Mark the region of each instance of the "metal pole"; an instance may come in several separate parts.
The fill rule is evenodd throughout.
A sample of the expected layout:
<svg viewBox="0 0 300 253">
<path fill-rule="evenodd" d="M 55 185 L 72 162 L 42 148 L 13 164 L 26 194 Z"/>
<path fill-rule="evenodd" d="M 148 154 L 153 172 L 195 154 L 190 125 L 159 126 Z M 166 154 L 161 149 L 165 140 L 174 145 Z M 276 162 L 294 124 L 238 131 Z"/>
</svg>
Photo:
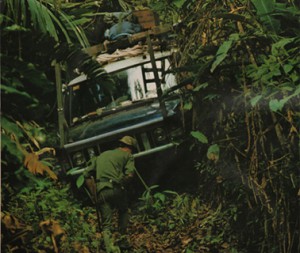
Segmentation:
<svg viewBox="0 0 300 253">
<path fill-rule="evenodd" d="M 165 119 L 167 115 L 167 112 L 165 104 L 162 100 L 162 93 L 161 82 L 159 77 L 157 68 L 153 49 L 150 36 L 148 32 L 147 39 L 148 51 L 149 53 L 153 71 L 156 85 L 157 93 L 159 101 L 160 107 L 162 111 L 163 118 Z"/>
<path fill-rule="evenodd" d="M 150 188 L 149 187 L 145 182 L 136 168 L 135 167 L 135 171 L 140 180 L 147 191 L 149 191 Z"/>
<path fill-rule="evenodd" d="M 63 102 L 62 89 L 61 72 L 61 68 L 59 64 L 60 63 L 55 62 L 55 70 L 56 84 L 57 102 L 58 121 L 59 132 L 60 138 L 60 147 L 62 148 L 65 142 L 64 125 L 65 117 L 64 119 Z"/>
</svg>

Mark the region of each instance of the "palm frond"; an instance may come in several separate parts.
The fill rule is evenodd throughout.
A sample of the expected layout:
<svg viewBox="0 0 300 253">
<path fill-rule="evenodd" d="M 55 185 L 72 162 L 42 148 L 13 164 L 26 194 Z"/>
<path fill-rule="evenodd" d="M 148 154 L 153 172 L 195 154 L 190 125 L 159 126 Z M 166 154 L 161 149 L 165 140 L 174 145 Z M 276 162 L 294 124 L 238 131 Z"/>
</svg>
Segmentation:
<svg viewBox="0 0 300 253">
<path fill-rule="evenodd" d="M 64 40 L 69 43 L 72 41 L 71 34 L 74 34 L 76 39 L 80 43 L 82 47 L 88 47 L 89 43 L 82 28 L 76 25 L 72 17 L 68 15 L 61 10 L 57 9 L 55 5 L 51 4 L 49 1 L 41 0 L 30 0 L 26 1 L 20 0 L 8 0 L 4 2 L 4 15 L 12 19 L 14 23 L 28 28 L 32 28 L 43 33 L 47 33 L 57 41 L 61 40 L 61 36 L 63 35 Z"/>
<path fill-rule="evenodd" d="M 31 19 L 33 26 L 39 30 L 44 33 L 48 33 L 53 37 L 54 37 L 56 41 L 58 40 L 58 36 L 57 31 L 55 28 L 55 24 L 48 11 L 48 8 L 41 3 L 41 2 L 34 0 L 28 0 L 28 6 L 30 11 L 31 17 Z"/>
<path fill-rule="evenodd" d="M 74 32 L 81 45 L 84 47 L 86 47 L 90 46 L 87 38 L 83 30 L 80 26 L 75 25 L 74 21 L 67 15 L 64 12 L 60 11 L 59 12 L 59 13 L 64 21 L 66 22 L 70 29 L 70 30 Z"/>
</svg>

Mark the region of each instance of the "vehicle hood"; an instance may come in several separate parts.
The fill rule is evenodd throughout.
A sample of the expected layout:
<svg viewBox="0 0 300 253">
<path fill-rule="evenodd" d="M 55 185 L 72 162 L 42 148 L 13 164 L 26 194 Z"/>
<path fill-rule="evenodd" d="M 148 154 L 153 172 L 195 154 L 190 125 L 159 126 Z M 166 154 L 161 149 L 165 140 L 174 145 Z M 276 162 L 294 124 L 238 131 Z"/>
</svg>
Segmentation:
<svg viewBox="0 0 300 253">
<path fill-rule="evenodd" d="M 98 116 L 96 119 L 92 119 L 81 123 L 74 126 L 69 129 L 69 143 L 78 141 L 82 140 L 107 133 L 114 131 L 120 130 L 140 125 L 140 124 L 144 125 L 151 124 L 158 121 L 163 120 L 163 115 L 158 102 L 155 102 L 151 104 L 145 104 L 138 107 L 130 107 L 127 109 L 118 112 L 112 113 L 104 117 Z M 174 108 L 175 109 L 179 102 L 178 100 L 166 101 L 165 103 L 167 111 L 167 117 L 170 117 L 175 114 Z"/>
</svg>

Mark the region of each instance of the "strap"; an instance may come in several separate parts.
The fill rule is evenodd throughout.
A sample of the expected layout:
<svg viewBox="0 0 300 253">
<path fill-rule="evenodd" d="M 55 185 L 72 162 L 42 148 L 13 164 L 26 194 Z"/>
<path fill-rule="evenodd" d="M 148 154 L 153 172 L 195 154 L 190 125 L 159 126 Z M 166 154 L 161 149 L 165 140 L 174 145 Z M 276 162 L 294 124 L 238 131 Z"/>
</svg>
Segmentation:
<svg viewBox="0 0 300 253">
<path fill-rule="evenodd" d="M 101 179 L 96 179 L 96 183 L 103 182 L 109 182 L 115 184 L 119 184 L 119 183 L 112 179 L 104 178 L 99 178 Z"/>
<path fill-rule="evenodd" d="M 124 189 L 124 187 L 121 183 L 114 181 L 116 180 L 105 178 L 102 178 L 94 180 L 97 182 L 95 183 L 104 182 L 109 182 L 111 183 L 113 187 L 122 187 L 120 188 Z"/>
</svg>

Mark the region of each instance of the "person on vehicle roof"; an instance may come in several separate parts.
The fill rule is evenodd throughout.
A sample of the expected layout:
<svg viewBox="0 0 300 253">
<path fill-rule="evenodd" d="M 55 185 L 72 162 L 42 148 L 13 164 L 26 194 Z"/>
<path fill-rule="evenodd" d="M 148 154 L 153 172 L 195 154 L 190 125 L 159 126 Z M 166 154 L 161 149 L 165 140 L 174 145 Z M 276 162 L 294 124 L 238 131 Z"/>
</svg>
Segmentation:
<svg viewBox="0 0 300 253">
<path fill-rule="evenodd" d="M 125 248 L 129 247 L 128 241 L 127 241 L 125 236 L 129 219 L 128 208 L 128 199 L 126 187 L 127 183 L 134 177 L 135 165 L 132 154 L 137 147 L 137 140 L 130 136 L 125 136 L 119 140 L 119 147 L 115 149 L 106 151 L 100 154 L 94 161 L 94 165 L 89 168 L 89 170 L 96 169 L 97 194 L 98 198 L 98 203 L 101 216 L 104 242 L 107 252 L 112 253 L 119 253 L 120 251 L 119 247 L 114 244 L 112 236 L 112 217 L 115 209 L 118 211 L 119 221 L 118 227 L 121 235 L 120 246 Z"/>
</svg>

